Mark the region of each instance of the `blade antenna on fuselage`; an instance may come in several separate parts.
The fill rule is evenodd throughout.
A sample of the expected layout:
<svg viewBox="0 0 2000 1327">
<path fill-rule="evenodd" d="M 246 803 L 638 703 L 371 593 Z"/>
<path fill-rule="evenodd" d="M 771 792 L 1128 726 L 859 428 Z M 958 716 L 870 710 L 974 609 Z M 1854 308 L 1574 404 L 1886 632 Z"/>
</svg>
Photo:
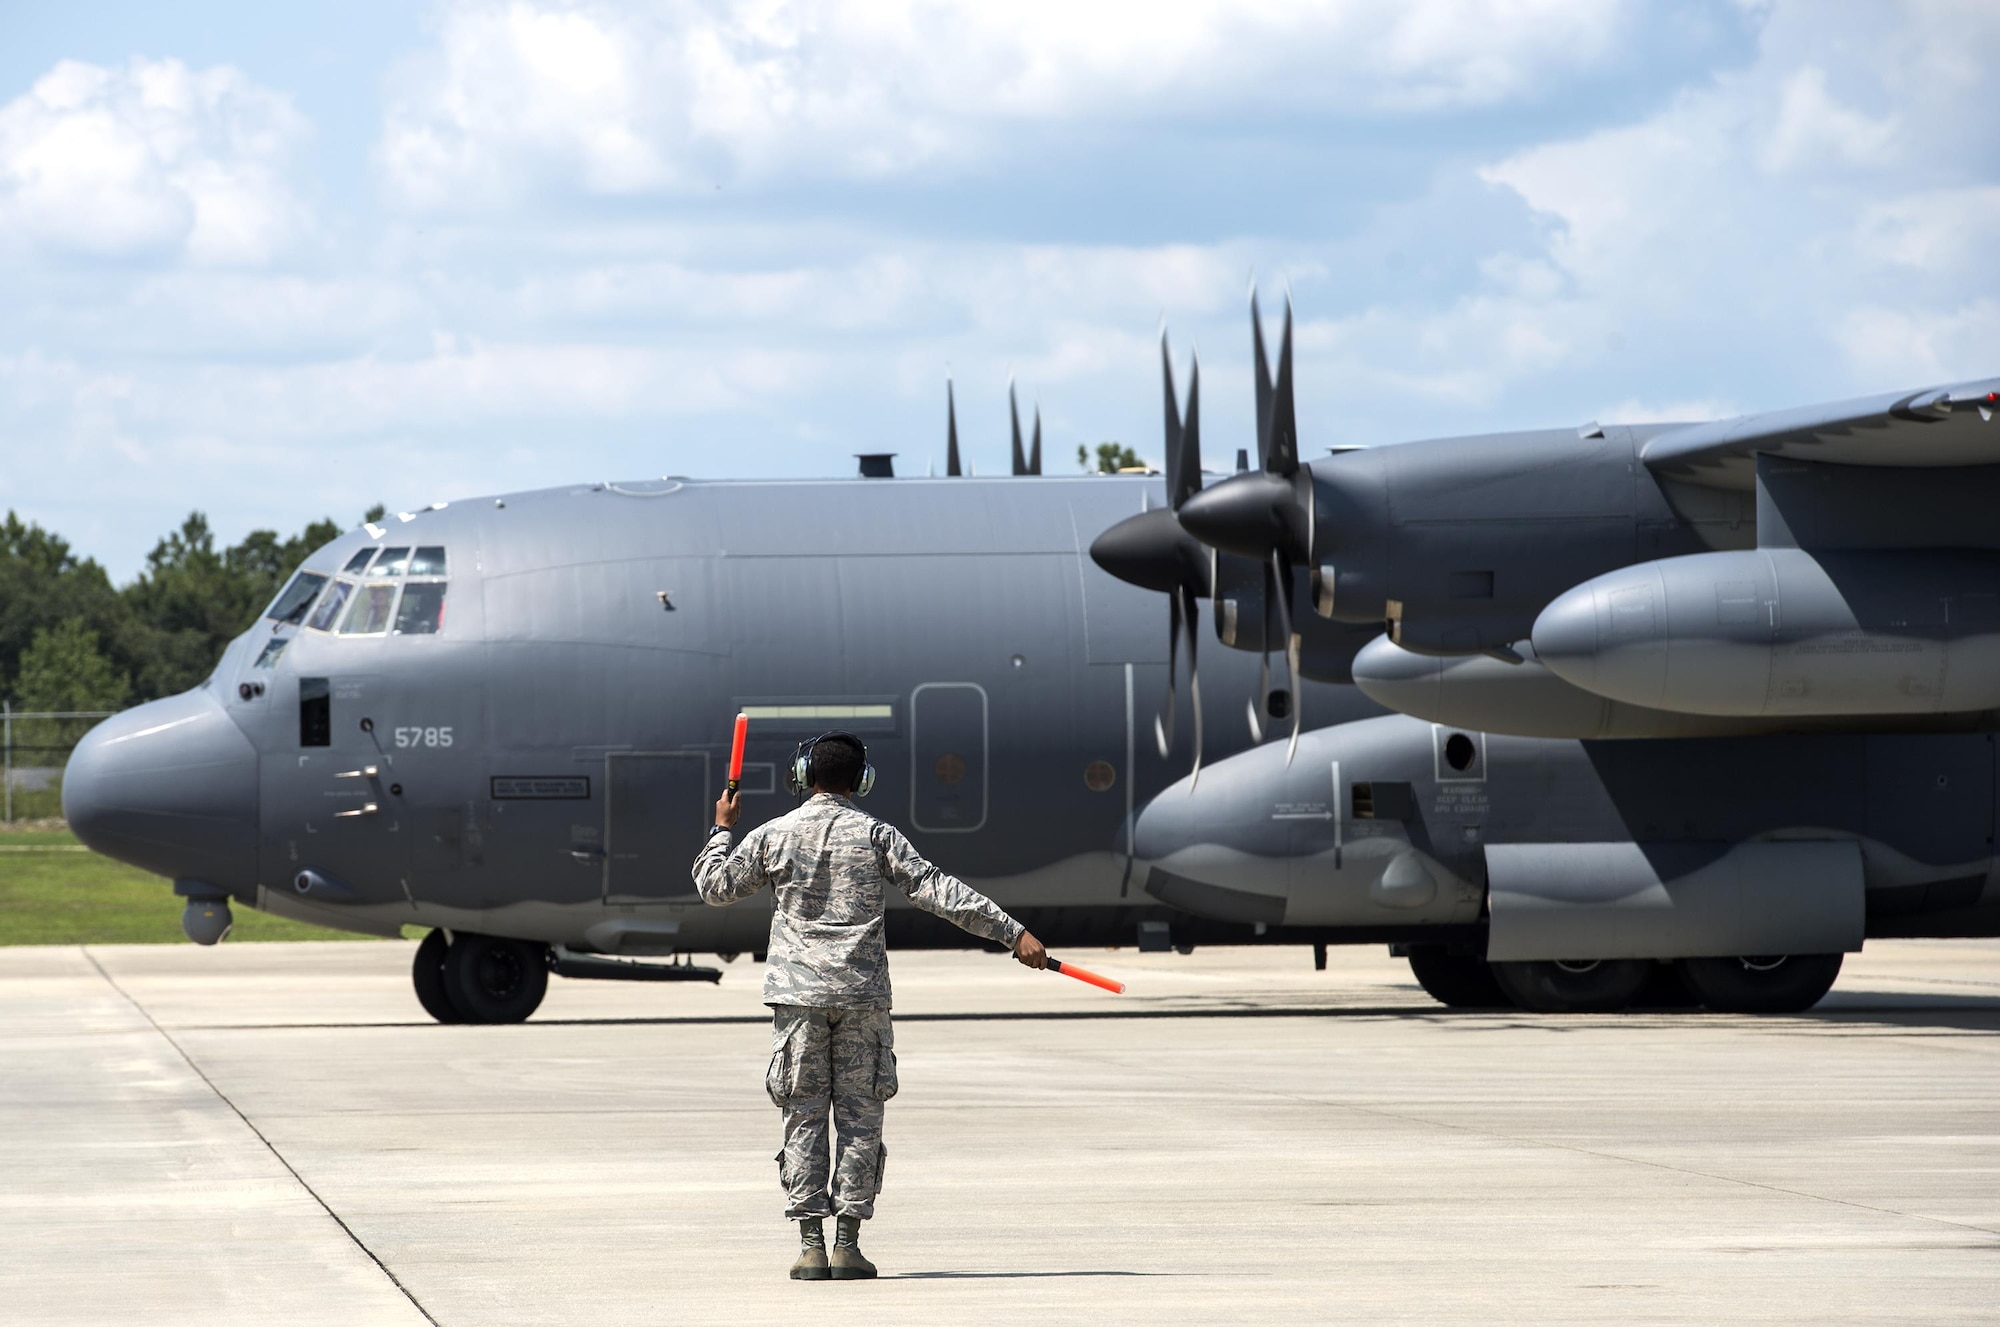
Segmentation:
<svg viewBox="0 0 2000 1327">
<path fill-rule="evenodd" d="M 1008 391 L 1011 421 L 1012 461 L 1012 475 L 1019 476 L 1029 473 L 1024 452 L 1016 398 L 1015 383 L 1010 376 Z"/>
<path fill-rule="evenodd" d="M 948 440 L 947 475 L 956 477 L 961 475 L 961 459 L 955 417 L 955 402 L 952 378 L 948 374 L 947 381 L 948 421 Z"/>
</svg>

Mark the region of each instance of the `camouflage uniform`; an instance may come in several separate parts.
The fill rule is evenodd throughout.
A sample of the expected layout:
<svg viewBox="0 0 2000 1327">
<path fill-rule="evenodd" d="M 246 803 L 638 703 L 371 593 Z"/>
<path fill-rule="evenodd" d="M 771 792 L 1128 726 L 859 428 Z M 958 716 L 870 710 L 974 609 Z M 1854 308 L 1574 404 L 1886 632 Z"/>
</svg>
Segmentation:
<svg viewBox="0 0 2000 1327">
<path fill-rule="evenodd" d="M 729 835 L 713 835 L 694 863 L 693 878 L 704 901 L 722 907 L 773 886 L 776 898 L 767 953 L 764 1001 L 774 1012 L 773 1053 L 766 1079 L 767 1092 L 783 1113 L 784 1144 L 777 1158 L 792 1220 L 830 1214 L 870 1218 L 886 1153 L 882 1143 L 884 1104 L 897 1090 L 884 920 L 886 886 L 895 885 L 915 905 L 984 938 L 1013 947 L 1025 929 L 990 900 L 922 858 L 898 830 L 862 812 L 848 798 L 820 793 L 789 814 L 754 829 L 732 853 Z M 828 1116 L 839 1134 L 838 1162 L 829 1167 Z"/>
</svg>

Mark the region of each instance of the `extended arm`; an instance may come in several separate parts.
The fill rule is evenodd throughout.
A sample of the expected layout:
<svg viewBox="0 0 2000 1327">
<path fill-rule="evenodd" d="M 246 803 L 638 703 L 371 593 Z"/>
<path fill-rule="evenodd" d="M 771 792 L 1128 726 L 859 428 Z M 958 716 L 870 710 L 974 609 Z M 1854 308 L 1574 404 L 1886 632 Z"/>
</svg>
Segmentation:
<svg viewBox="0 0 2000 1327">
<path fill-rule="evenodd" d="M 753 895 L 770 882 L 765 870 L 761 827 L 746 838 L 740 849 L 731 852 L 732 833 L 713 832 L 696 858 L 692 872 L 696 888 L 705 902 L 715 906 L 726 906 Z M 717 805 L 717 825 L 723 827 L 733 826 L 737 817 L 733 794 L 727 793 Z"/>
<path fill-rule="evenodd" d="M 1041 946 L 1028 935 L 1024 927 L 991 900 L 923 858 L 900 832 L 886 825 L 877 824 L 876 845 L 881 854 L 886 876 L 918 907 L 948 921 L 972 934 L 1004 944 L 1030 966 L 1041 966 Z"/>
</svg>

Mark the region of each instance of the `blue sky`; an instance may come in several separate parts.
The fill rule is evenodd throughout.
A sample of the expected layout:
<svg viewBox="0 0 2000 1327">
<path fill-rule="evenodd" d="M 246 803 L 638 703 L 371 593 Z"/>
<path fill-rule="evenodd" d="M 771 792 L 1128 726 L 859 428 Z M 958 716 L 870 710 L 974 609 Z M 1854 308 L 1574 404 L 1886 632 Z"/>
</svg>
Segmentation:
<svg viewBox="0 0 2000 1327">
<path fill-rule="evenodd" d="M 1920 3 L 1430 0 L 1285 3 L 592 3 L 528 0 L 276 6 L 194 0 L 176 5 L 9 6 L 0 28 L 0 504 L 61 531 L 122 578 L 189 508 L 207 510 L 222 536 L 484 493 L 600 477 L 848 474 L 855 450 L 895 450 L 905 474 L 942 461 L 943 374 L 957 377 L 962 437 L 981 471 L 1005 468 L 1008 374 L 1043 408 L 1053 465 L 1106 438 L 1158 454 L 1157 325 L 1202 352 L 1208 462 L 1222 468 L 1251 436 L 1246 281 L 1297 299 L 1301 430 L 1306 448 L 1584 421 L 1711 416 L 2000 373 L 1999 8 L 1984 0 Z"/>
</svg>

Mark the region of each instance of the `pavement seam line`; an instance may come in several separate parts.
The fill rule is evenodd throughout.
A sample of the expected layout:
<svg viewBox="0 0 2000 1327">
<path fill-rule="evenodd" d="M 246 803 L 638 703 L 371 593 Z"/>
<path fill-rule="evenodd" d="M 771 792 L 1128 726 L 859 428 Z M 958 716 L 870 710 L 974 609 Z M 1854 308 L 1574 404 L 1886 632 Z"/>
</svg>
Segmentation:
<svg viewBox="0 0 2000 1327">
<path fill-rule="evenodd" d="M 237 1104 L 223 1092 L 187 1051 L 103 966 L 87 946 L 79 946 L 79 951 L 115 993 L 131 1005 L 158 1035 L 172 1048 L 203 1083 L 244 1125 L 296 1182 L 322 1209 L 347 1237 L 378 1269 L 431 1327 L 439 1327 L 438 1321 L 421 1303 L 412 1292 L 301 1174 Z"/>
</svg>

